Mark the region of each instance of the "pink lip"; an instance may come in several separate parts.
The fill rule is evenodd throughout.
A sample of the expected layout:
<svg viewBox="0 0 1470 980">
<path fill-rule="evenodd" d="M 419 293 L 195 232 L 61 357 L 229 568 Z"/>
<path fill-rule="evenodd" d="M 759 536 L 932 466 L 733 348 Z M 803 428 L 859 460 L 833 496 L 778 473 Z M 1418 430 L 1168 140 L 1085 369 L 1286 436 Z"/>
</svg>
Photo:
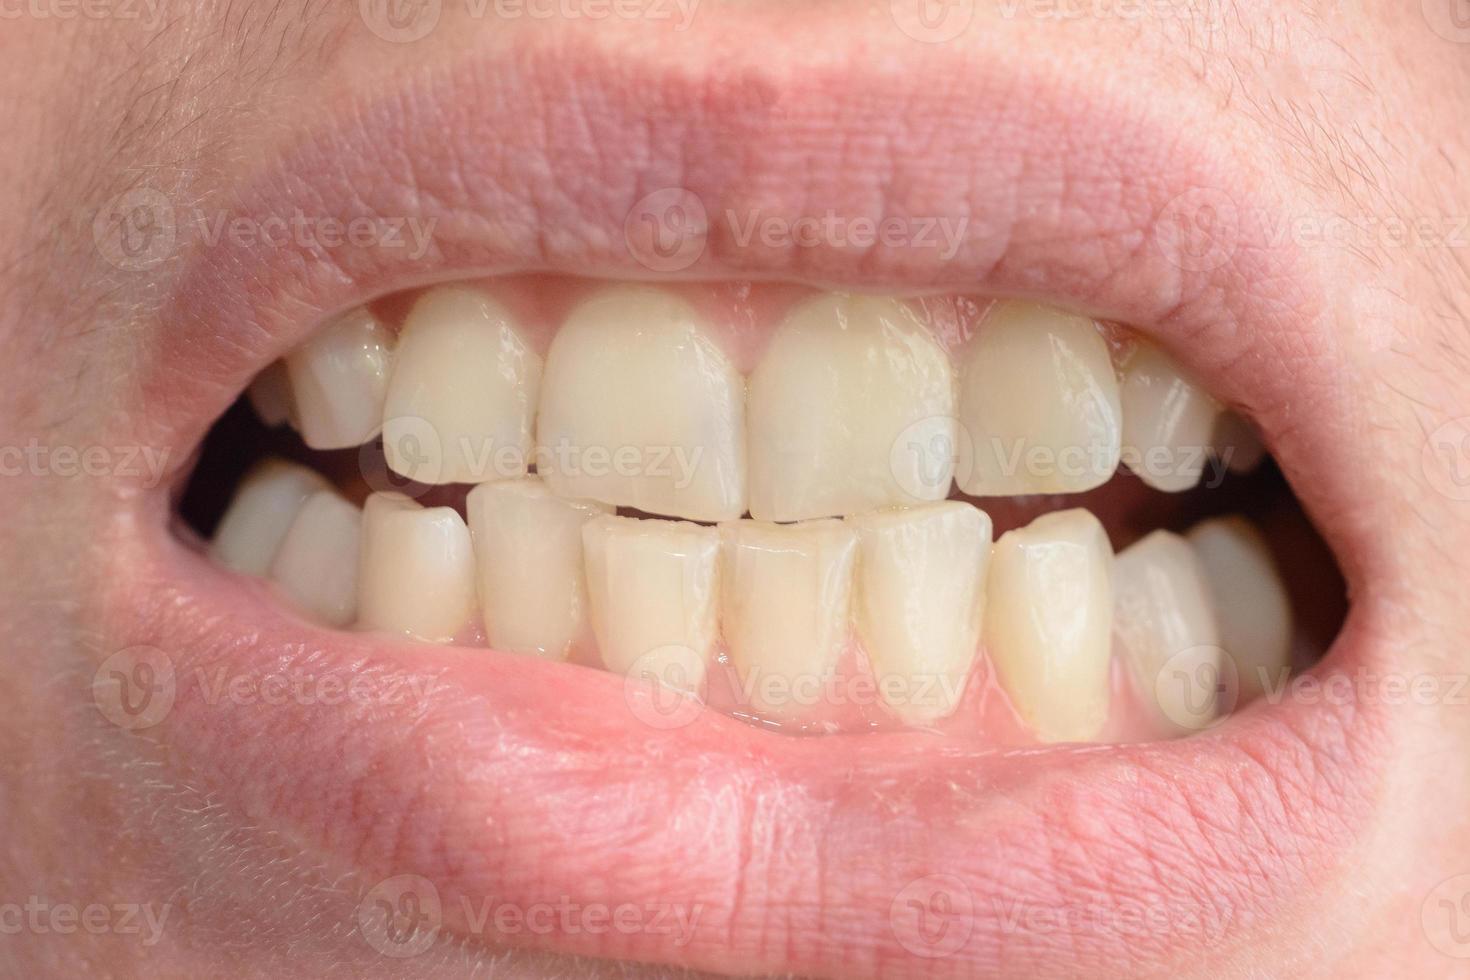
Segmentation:
<svg viewBox="0 0 1470 980">
<path fill-rule="evenodd" d="M 339 873 L 421 876 L 437 889 L 449 933 L 476 933 L 462 912 L 488 899 L 522 907 L 558 901 L 699 909 L 687 943 L 669 932 L 566 929 L 476 939 L 733 972 L 906 976 L 1058 976 L 1135 964 L 1155 971 L 1253 934 L 1322 887 L 1369 815 L 1383 763 L 1376 718 L 1365 705 L 1257 704 L 1215 730 L 1181 742 L 994 752 L 917 734 L 801 740 L 769 735 L 707 712 L 669 731 L 645 723 L 614 676 L 481 651 L 418 647 L 303 627 L 264 594 L 216 570 L 168 531 L 166 490 L 133 496 L 114 551 L 130 575 L 107 582 L 104 621 L 114 649 L 144 643 L 168 652 L 178 685 L 174 707 L 153 731 L 243 819 L 281 831 Z M 773 215 L 966 216 L 969 230 L 950 261 L 930 251 L 742 248 L 719 223 L 687 278 L 747 277 L 1041 296 L 1146 327 L 1231 402 L 1252 407 L 1307 510 L 1321 525 L 1358 597 L 1367 598 L 1383 543 L 1347 519 L 1352 448 L 1330 386 L 1302 384 L 1334 369 L 1329 307 L 1299 254 L 1270 240 L 1261 217 L 1282 206 L 1255 187 L 1235 148 L 1186 141 L 1123 95 L 1082 95 L 1037 65 L 966 62 L 948 50 L 906 45 L 856 71 L 830 67 L 773 73 L 756 54 L 721 48 L 696 68 L 615 63 L 591 41 L 470 62 L 395 96 L 347 107 L 246 190 L 234 212 L 263 218 L 307 202 L 323 216 L 427 214 L 439 218 L 434 249 L 420 259 L 383 249 L 345 249 L 323 260 L 298 250 L 221 245 L 192 254 L 139 408 L 156 443 L 193 446 L 259 368 L 333 311 L 414 283 L 529 268 L 648 278 L 626 247 L 626 218 L 643 196 L 669 186 L 695 194 L 710 214 L 757 207 Z M 335 704 L 219 698 L 216 678 L 327 677 L 433 681 L 426 693 Z M 1180 201 L 1225 202 L 1234 216 L 1224 259 L 1181 258 L 1166 227 Z M 1377 621 L 1360 601 L 1320 673 L 1368 660 Z M 1128 929 L 1149 913 L 1196 928 Z"/>
</svg>

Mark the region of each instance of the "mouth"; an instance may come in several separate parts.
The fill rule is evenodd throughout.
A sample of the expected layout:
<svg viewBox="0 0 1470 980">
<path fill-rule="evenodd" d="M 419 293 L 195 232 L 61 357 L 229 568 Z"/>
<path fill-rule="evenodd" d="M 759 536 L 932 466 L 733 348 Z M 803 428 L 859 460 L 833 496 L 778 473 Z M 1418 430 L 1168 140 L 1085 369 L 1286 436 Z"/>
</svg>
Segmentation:
<svg viewBox="0 0 1470 980">
<path fill-rule="evenodd" d="M 437 228 L 429 248 L 351 248 L 323 263 L 310 249 L 224 242 L 189 258 L 143 412 L 164 443 L 194 449 L 162 487 L 133 495 L 117 543 L 134 574 L 108 585 L 108 632 L 126 648 L 165 651 L 171 706 L 146 729 L 210 781 L 229 810 L 298 841 L 342 887 L 368 948 L 394 955 L 468 942 L 744 973 L 1049 976 L 1087 960 L 1173 965 L 1220 951 L 1332 880 L 1369 807 L 1380 766 L 1365 705 L 1293 696 L 1295 682 L 1347 672 L 1370 658 L 1376 539 L 1352 509 L 1330 313 L 1307 263 L 1254 226 L 1276 203 L 1216 146 L 1177 147 L 1136 107 L 1071 104 L 1043 77 L 1020 119 L 992 69 L 952 65 L 975 85 L 966 121 L 882 69 L 858 84 L 812 68 L 797 106 L 782 96 L 793 80 L 711 70 L 707 99 L 679 100 L 688 76 L 657 68 L 630 91 L 593 48 L 572 75 L 564 52 L 479 61 L 440 80 L 425 103 L 356 114 L 252 184 L 233 208 L 259 219 L 309 198 L 324 216 L 412 214 Z M 577 139 L 516 128 L 507 93 L 548 108 L 595 102 L 601 122 Z M 855 138 L 891 122 L 885 90 L 936 125 L 924 155 Z M 1201 196 L 1234 216 L 1202 242 L 1177 209 Z M 623 927 L 588 927 L 587 908 L 636 909 Z M 424 185 L 408 196 L 391 176 L 407 156 Z M 927 217 L 950 230 L 930 248 L 916 242 Z M 576 906 L 533 929 L 526 910 Z M 434 913 L 404 928 L 406 895 Z M 861 248 L 857 227 L 903 231 Z M 655 176 L 678 158 L 678 182 Z"/>
</svg>

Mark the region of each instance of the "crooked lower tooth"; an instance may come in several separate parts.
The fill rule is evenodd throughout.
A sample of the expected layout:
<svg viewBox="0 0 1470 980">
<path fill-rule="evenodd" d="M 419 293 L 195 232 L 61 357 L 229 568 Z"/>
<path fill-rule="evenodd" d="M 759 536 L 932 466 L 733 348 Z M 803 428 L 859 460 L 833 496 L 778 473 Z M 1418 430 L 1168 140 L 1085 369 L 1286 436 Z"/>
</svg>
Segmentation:
<svg viewBox="0 0 1470 980">
<path fill-rule="evenodd" d="M 426 484 L 477 483 L 523 476 L 527 471 L 533 446 L 534 415 L 542 373 L 542 360 L 527 343 L 511 311 L 484 292 L 462 287 L 439 287 L 424 294 L 412 308 L 403 325 L 383 411 L 383 439 L 386 462 L 395 473 Z"/>
<path fill-rule="evenodd" d="M 1121 444 L 1122 416 L 1118 383 L 1107 343 L 1090 319 L 1030 303 L 1008 302 L 991 312 L 963 355 L 959 419 L 974 448 L 971 464 L 959 472 L 960 486 L 966 493 L 978 496 L 1082 492 L 1107 482 L 1118 465 Z"/>
<path fill-rule="evenodd" d="M 241 483 L 212 540 L 210 553 L 218 563 L 239 572 L 260 576 L 266 575 L 280 545 L 305 501 L 315 492 L 331 489 L 326 480 L 308 468 L 276 459 L 269 459 L 257 465 Z"/>
<path fill-rule="evenodd" d="M 1166 531 L 1155 531 L 1119 553 L 1114 563 L 1114 635 L 1120 655 L 1132 670 L 1138 695 L 1156 708 L 1161 720 L 1179 732 L 1205 729 L 1228 704 L 1221 702 L 1222 686 L 1229 685 L 1214 605 L 1203 565 L 1185 538 Z"/>
<path fill-rule="evenodd" d="M 740 676 L 743 691 L 753 709 L 766 714 L 789 717 L 800 715 L 819 696 L 827 679 L 831 677 L 848 640 L 849 613 L 856 544 L 855 532 L 840 521 L 824 520 L 792 525 L 779 525 L 756 521 L 740 521 L 720 526 L 724 547 L 721 620 L 730 658 Z"/>
<path fill-rule="evenodd" d="M 427 642 L 452 643 L 473 619 L 476 598 L 474 558 L 469 531 L 462 518 L 450 507 L 425 508 L 403 495 L 376 492 L 368 497 L 363 513 L 359 582 L 358 621 L 363 628 L 402 633 Z"/>
<path fill-rule="evenodd" d="M 361 511 L 334 491 L 316 492 L 305 501 L 280 545 L 270 568 L 270 576 L 298 606 L 328 625 L 339 627 L 349 625 L 356 618 Z"/>
<path fill-rule="evenodd" d="M 1241 702 L 1260 696 L 1266 689 L 1279 687 L 1290 668 L 1293 625 L 1292 612 L 1286 588 L 1264 539 L 1248 521 L 1237 516 L 1205 520 L 1186 533 L 1208 578 L 1217 611 L 1221 645 L 1235 663 Z"/>
<path fill-rule="evenodd" d="M 717 634 L 717 589 L 719 538 L 715 529 L 682 522 L 643 520 L 605 516 L 589 520 L 582 528 L 586 575 L 593 624 L 604 664 L 615 673 L 656 679 L 668 687 L 700 694 Z"/>
<path fill-rule="evenodd" d="M 289 375 L 284 361 L 275 361 L 259 374 L 247 390 L 247 397 L 256 414 L 267 427 L 274 428 L 290 422 L 294 413 Z"/>
<path fill-rule="evenodd" d="M 584 569 L 582 527 L 589 520 L 612 512 L 606 504 L 555 497 L 539 479 L 529 478 L 515 481 L 483 484 L 471 491 L 465 504 L 476 556 L 480 604 L 487 641 L 492 648 L 562 660 L 587 631 L 587 592 Z"/>
<path fill-rule="evenodd" d="M 992 549 L 983 632 L 984 646 L 1018 712 L 1040 739 L 1050 742 L 1091 740 L 1101 731 L 1110 711 L 1110 635 L 1112 615 L 1112 551 L 1101 523 L 1087 510 L 1077 509 L 1043 515 L 1024 528 L 1003 534 Z"/>
<path fill-rule="evenodd" d="M 1208 453 L 1214 444 L 1214 430 L 1221 406 L 1203 389 L 1193 382 L 1168 355 L 1154 345 L 1142 341 L 1125 366 L 1121 397 L 1123 416 L 1123 462 L 1146 484 L 1164 492 L 1179 492 L 1196 486 L 1203 474 Z"/>
<path fill-rule="evenodd" d="M 392 335 L 368 310 L 359 308 L 329 324 L 285 359 L 291 386 L 291 399 L 304 443 L 315 449 L 333 449 L 359 446 L 371 440 L 379 431 L 393 345 Z"/>
<path fill-rule="evenodd" d="M 943 502 L 907 510 L 880 512 L 849 519 L 859 540 L 856 606 L 858 631 L 877 678 L 880 692 L 894 712 L 912 725 L 948 717 L 958 705 L 977 652 L 991 542 L 991 521 L 985 513 L 965 503 Z"/>
<path fill-rule="evenodd" d="M 948 357 L 908 306 L 893 298 L 826 293 L 797 307 L 779 329 L 749 382 L 750 513 L 759 520 L 790 521 L 853 514 L 886 506 L 944 499 L 948 494 L 954 468 L 955 402 L 953 371 Z"/>
<path fill-rule="evenodd" d="M 664 290 L 650 287 L 624 287 L 607 289 L 575 309 L 556 336 L 549 351 L 538 424 L 538 470 L 557 494 L 693 520 L 716 521 L 740 517 L 746 507 L 745 383 L 692 306 Z"/>
</svg>

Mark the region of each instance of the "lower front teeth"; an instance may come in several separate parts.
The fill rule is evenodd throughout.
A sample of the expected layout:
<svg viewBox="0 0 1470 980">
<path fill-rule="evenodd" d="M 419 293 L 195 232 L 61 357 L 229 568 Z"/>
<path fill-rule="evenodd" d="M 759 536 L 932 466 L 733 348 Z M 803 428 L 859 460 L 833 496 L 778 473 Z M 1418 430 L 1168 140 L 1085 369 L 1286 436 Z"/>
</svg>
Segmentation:
<svg viewBox="0 0 1470 980">
<path fill-rule="evenodd" d="M 468 528 L 457 512 L 448 507 L 425 508 L 408 498 L 397 494 L 374 493 L 364 506 L 360 565 L 359 622 L 367 628 L 404 634 L 426 642 L 453 643 L 473 621 L 476 606 L 474 557 Z"/>
<path fill-rule="evenodd" d="M 303 609 L 330 625 L 340 627 L 353 623 L 357 617 L 359 557 L 362 520 L 360 510 L 335 492 L 329 490 L 315 493 L 305 501 L 277 551 L 270 567 L 270 577 Z"/>
<path fill-rule="evenodd" d="M 267 460 L 250 472 L 238 488 L 233 503 L 218 527 L 211 545 L 211 555 L 223 565 L 241 573 L 259 576 L 266 576 L 275 555 L 301 507 L 313 493 L 332 489 L 326 480 L 308 468 L 277 460 Z"/>
</svg>

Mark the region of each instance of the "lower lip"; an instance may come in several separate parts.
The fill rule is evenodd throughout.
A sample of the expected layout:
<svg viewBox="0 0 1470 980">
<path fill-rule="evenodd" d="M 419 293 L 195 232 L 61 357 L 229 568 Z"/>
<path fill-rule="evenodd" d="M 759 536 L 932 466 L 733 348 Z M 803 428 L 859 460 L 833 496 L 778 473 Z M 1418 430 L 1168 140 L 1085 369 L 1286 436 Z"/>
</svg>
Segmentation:
<svg viewBox="0 0 1470 980">
<path fill-rule="evenodd" d="M 132 577 L 112 583 L 105 620 L 115 650 L 143 645 L 164 651 L 173 701 L 151 729 L 240 821 L 278 831 L 368 887 L 400 875 L 437 895 L 443 929 L 484 946 L 508 945 L 742 973 L 879 974 L 886 976 L 1067 975 L 1088 962 L 1169 965 L 1252 933 L 1313 893 L 1360 834 L 1383 763 L 1367 705 L 1292 698 L 1250 706 L 1211 731 L 1180 741 L 999 750 L 921 732 L 798 738 L 763 732 L 707 710 L 683 718 L 640 704 L 640 693 L 612 675 L 488 651 L 418 646 L 314 630 L 285 615 L 264 588 L 246 587 L 161 530 L 136 542 Z M 1319 675 L 1352 668 L 1372 632 L 1366 614 L 1355 607 Z"/>
</svg>

